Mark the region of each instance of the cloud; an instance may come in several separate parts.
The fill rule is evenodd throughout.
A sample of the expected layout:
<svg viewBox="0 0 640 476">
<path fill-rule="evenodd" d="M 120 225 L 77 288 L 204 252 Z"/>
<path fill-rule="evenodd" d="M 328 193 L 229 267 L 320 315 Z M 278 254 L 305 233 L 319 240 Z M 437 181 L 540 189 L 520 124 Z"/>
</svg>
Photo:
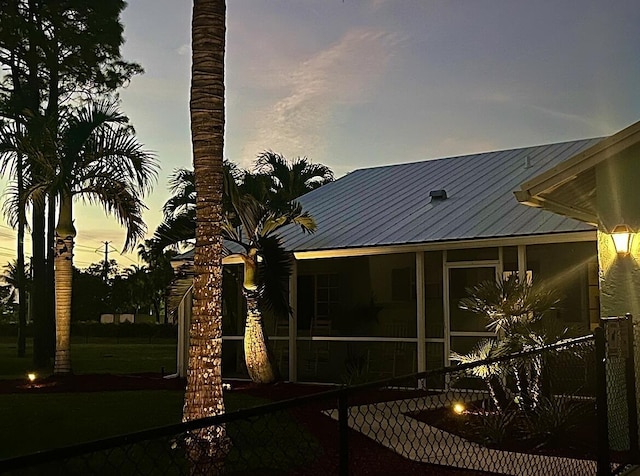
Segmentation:
<svg viewBox="0 0 640 476">
<path fill-rule="evenodd" d="M 191 45 L 190 43 L 186 43 L 182 45 L 176 50 L 178 55 L 191 57 Z"/>
<path fill-rule="evenodd" d="M 308 58 L 297 63 L 286 69 L 290 74 L 278 73 L 283 94 L 275 98 L 265 107 L 254 114 L 253 133 L 244 145 L 242 154 L 246 161 L 251 159 L 262 150 L 269 148 L 290 156 L 319 154 L 323 150 L 329 124 L 334 116 L 343 109 L 368 100 L 376 91 L 377 81 L 385 72 L 395 44 L 400 40 L 394 35 L 370 29 L 356 29 L 345 34 L 338 42 Z"/>
</svg>

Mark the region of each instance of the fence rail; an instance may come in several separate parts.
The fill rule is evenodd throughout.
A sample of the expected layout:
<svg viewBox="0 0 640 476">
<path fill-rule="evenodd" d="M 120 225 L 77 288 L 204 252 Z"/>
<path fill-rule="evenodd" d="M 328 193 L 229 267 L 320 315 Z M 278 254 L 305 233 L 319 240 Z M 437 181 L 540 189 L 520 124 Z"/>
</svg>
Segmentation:
<svg viewBox="0 0 640 476">
<path fill-rule="evenodd" d="M 630 409 L 623 363 L 605 358 L 604 332 L 600 330 L 593 335 L 497 358 L 339 389 L 202 419 L 55 450 L 0 461 L 0 470 L 15 474 L 219 474 L 261 474 L 322 475 L 337 474 L 438 474 L 603 475 L 615 474 L 637 458 L 637 434 L 633 436 L 634 413 Z"/>
</svg>

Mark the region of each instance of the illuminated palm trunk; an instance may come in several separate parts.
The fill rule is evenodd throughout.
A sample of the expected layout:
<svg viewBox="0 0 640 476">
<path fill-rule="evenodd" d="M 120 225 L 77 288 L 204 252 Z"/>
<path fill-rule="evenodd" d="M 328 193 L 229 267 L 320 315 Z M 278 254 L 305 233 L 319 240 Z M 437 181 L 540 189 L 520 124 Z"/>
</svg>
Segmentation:
<svg viewBox="0 0 640 476">
<path fill-rule="evenodd" d="M 245 325 L 244 342 L 245 362 L 249 376 L 254 383 L 273 383 L 277 377 L 270 359 L 267 345 L 262 316 L 259 307 L 258 266 L 259 257 L 257 248 L 251 248 L 246 255 L 241 255 L 244 265 L 243 293 L 247 304 L 247 313 Z"/>
<path fill-rule="evenodd" d="M 66 192 L 61 198 L 59 217 L 59 221 L 56 227 L 55 253 L 54 257 L 55 275 L 55 309 L 56 341 L 54 374 L 69 374 L 71 370 L 70 349 L 70 335 L 71 313 L 72 294 L 73 254 L 74 238 L 76 234 L 72 219 L 72 196 Z"/>
<path fill-rule="evenodd" d="M 220 225 L 222 213 L 224 112 L 225 0 L 194 0 L 192 24 L 192 74 L 190 107 L 196 193 L 196 241 L 194 261 L 194 296 L 190 334 L 187 379 L 183 416 L 184 421 L 222 414 L 225 410 L 222 388 L 222 261 L 223 244 Z M 222 473 L 229 444 L 224 426 L 220 425 L 194 431 L 186 438 L 191 475 L 216 475 Z"/>
<path fill-rule="evenodd" d="M 262 316 L 258 306 L 258 302 L 257 293 L 245 290 L 244 293 L 247 304 L 247 313 L 245 326 L 244 341 L 245 361 L 249 376 L 253 382 L 265 384 L 274 382 L 277 378 L 276 374 L 273 369 L 268 350 L 264 329 Z"/>
</svg>

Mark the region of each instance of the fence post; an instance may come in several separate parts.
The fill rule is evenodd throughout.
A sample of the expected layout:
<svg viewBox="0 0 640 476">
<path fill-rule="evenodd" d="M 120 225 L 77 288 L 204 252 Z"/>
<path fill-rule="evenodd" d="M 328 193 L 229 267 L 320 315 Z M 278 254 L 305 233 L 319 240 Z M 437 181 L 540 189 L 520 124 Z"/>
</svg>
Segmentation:
<svg viewBox="0 0 640 476">
<path fill-rule="evenodd" d="M 340 476 L 347 476 L 349 473 L 348 438 L 348 421 L 349 415 L 348 398 L 348 394 L 347 390 L 343 388 L 338 395 L 338 415 L 339 437 L 339 472 Z"/>
<path fill-rule="evenodd" d="M 640 462 L 640 452 L 638 422 L 638 416 L 636 394 L 635 365 L 634 340 L 633 319 L 631 314 L 627 313 L 625 316 L 627 337 L 627 345 L 628 345 L 625 362 L 626 392 L 628 411 L 629 437 L 631 462 L 636 463 Z"/>
<path fill-rule="evenodd" d="M 604 331 L 602 327 L 598 327 L 594 330 L 595 348 L 596 396 L 597 439 L 597 476 L 610 476 L 609 445 L 607 399 L 606 358 L 605 342 Z"/>
</svg>

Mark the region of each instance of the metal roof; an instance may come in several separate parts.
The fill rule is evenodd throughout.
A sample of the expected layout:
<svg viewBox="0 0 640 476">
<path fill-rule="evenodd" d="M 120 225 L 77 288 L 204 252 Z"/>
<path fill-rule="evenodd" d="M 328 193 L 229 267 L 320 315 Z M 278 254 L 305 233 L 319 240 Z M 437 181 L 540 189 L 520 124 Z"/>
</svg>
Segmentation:
<svg viewBox="0 0 640 476">
<path fill-rule="evenodd" d="M 522 184 L 601 141 L 597 138 L 583 140 L 402 164 L 356 170 L 334 182 L 319 188 L 298 199 L 316 220 L 318 228 L 315 234 L 303 234 L 297 227 L 289 226 L 282 233 L 287 249 L 294 251 L 308 251 L 441 242 L 448 241 L 535 235 L 595 230 L 592 226 L 544 210 L 523 206 L 515 199 L 514 193 Z M 446 198 L 430 198 L 430 191 L 446 191 Z"/>
</svg>

